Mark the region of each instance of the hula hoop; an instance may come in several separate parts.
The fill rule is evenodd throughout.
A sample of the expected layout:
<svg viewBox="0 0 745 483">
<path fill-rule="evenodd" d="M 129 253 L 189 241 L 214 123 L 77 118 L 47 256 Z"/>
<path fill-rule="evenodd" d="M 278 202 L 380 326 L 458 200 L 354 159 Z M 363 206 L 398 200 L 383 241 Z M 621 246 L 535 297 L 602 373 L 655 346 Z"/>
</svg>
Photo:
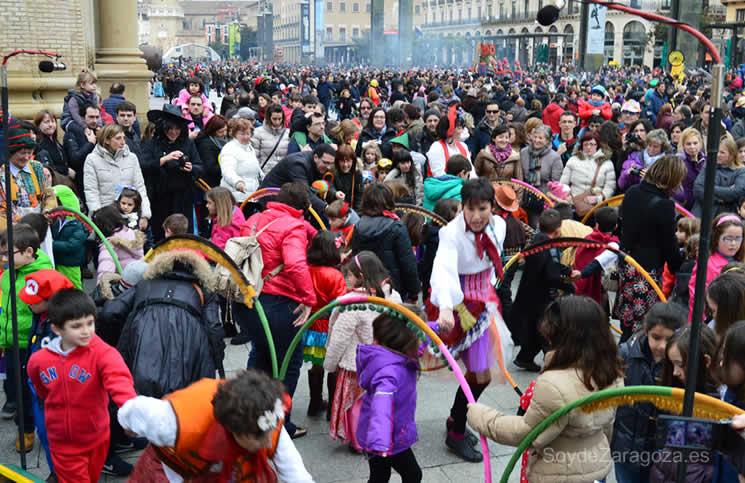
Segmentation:
<svg viewBox="0 0 745 483">
<path fill-rule="evenodd" d="M 633 404 L 635 402 L 651 402 L 660 409 L 678 413 L 682 412 L 684 389 L 659 386 L 631 386 L 629 387 L 604 389 L 579 399 L 560 408 L 532 429 L 519 445 L 506 466 L 501 478 L 500 483 L 507 483 L 512 470 L 523 453 L 545 429 L 574 409 L 579 408 L 586 412 L 592 412 L 613 406 Z M 729 418 L 735 415 L 745 413 L 743 410 L 717 399 L 701 393 L 695 393 L 694 417 L 717 420 Z"/>
<path fill-rule="evenodd" d="M 116 254 L 109 242 L 100 230 L 91 219 L 82 213 L 72 208 L 66 207 L 57 207 L 47 212 L 48 218 L 53 219 L 65 216 L 72 216 L 82 223 L 87 230 L 96 234 L 96 235 L 105 246 L 114 263 L 118 273 L 121 275 L 123 270 Z"/>
<path fill-rule="evenodd" d="M 662 291 L 646 270 L 642 267 L 629 255 L 622 251 L 607 244 L 592 240 L 581 238 L 555 238 L 538 243 L 523 251 L 513 256 L 504 266 L 503 271 L 506 272 L 512 265 L 518 261 L 521 256 L 529 256 L 551 248 L 577 246 L 575 247 L 588 246 L 606 249 L 611 251 L 622 257 L 625 262 L 631 264 L 645 279 L 652 287 L 662 302 L 668 302 Z M 622 331 L 615 326 L 611 324 L 612 329 L 621 335 Z M 497 288 L 501 282 L 501 280 L 497 280 Z"/>
<path fill-rule="evenodd" d="M 158 254 L 168 252 L 172 250 L 187 249 L 198 251 L 221 266 L 229 270 L 232 280 L 239 288 L 244 298 L 243 303 L 249 308 L 256 308 L 261 324 L 267 339 L 272 366 L 273 378 L 277 379 L 278 373 L 278 365 L 276 351 L 268 321 L 254 289 L 234 261 L 220 248 L 208 240 L 198 236 L 189 234 L 171 236 L 163 240 L 153 247 L 144 258 L 147 263 Z"/>
<path fill-rule="evenodd" d="M 405 213 L 415 213 L 423 216 L 427 219 L 438 226 L 442 227 L 448 224 L 447 220 L 446 220 L 439 215 L 430 210 L 425 209 L 419 206 L 406 203 L 396 203 L 395 208 L 397 210 L 403 211 Z"/>
<path fill-rule="evenodd" d="M 271 196 L 275 196 L 280 190 L 280 188 L 274 187 L 269 187 L 267 188 L 260 189 L 251 194 L 241 203 L 239 207 L 242 211 L 248 202 L 255 199 L 260 199 L 264 197 Z M 314 218 L 318 223 L 322 230 L 328 230 L 318 214 L 311 206 L 308 209 L 309 212 Z"/>
<path fill-rule="evenodd" d="M 514 178 L 509 180 L 497 180 L 493 183 L 502 183 L 513 184 L 530 191 L 535 195 L 543 199 L 545 203 L 551 208 L 555 207 L 554 206 L 554 202 L 545 194 L 535 187 L 523 181 Z"/>
<path fill-rule="evenodd" d="M 606 205 L 615 207 L 620 205 L 625 195 L 621 194 L 622 195 L 617 195 L 602 201 L 596 205 L 582 218 L 581 223 L 586 224 L 587 221 L 597 209 L 601 207 Z M 676 202 L 675 203 L 675 208 L 678 213 L 685 217 L 696 218 L 692 213 Z"/>
<path fill-rule="evenodd" d="M 302 338 L 303 333 L 323 314 L 337 307 L 352 304 L 371 304 L 379 307 L 382 313 L 382 306 L 394 310 L 417 326 L 420 332 L 428 336 L 450 365 L 469 403 L 475 402 L 469 386 L 460 368 L 444 343 L 434 331 L 414 313 L 407 308 L 383 298 L 361 295 L 363 296 L 354 295 L 343 297 L 333 301 L 315 313 L 301 328 L 292 340 L 282 364 L 280 371 L 280 381 L 284 376 L 289 365 L 290 357 Z M 491 483 L 491 468 L 488 445 L 485 436 L 480 435 L 484 465 L 486 483 Z"/>
<path fill-rule="evenodd" d="M 274 187 L 269 187 L 267 188 L 260 189 L 250 194 L 240 205 L 240 209 L 243 210 L 246 204 L 250 201 L 254 199 L 260 199 L 267 196 L 275 196 L 280 190 L 280 188 Z"/>
</svg>

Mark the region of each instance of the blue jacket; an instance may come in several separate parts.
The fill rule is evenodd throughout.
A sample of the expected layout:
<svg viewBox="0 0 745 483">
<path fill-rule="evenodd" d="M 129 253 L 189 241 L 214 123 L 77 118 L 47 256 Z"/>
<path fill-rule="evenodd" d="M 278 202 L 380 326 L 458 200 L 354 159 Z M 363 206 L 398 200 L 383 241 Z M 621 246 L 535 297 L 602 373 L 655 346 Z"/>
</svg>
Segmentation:
<svg viewBox="0 0 745 483">
<path fill-rule="evenodd" d="M 387 456 L 402 452 L 411 447 L 418 438 L 415 421 L 416 401 L 416 383 L 419 366 L 416 360 L 407 357 L 402 354 L 393 352 L 381 346 L 359 344 L 357 348 L 356 367 L 360 386 L 368 392 L 363 396 L 357 431 L 357 438 L 362 448 L 372 454 Z"/>
<path fill-rule="evenodd" d="M 616 454 L 635 451 L 653 451 L 655 447 L 656 425 L 655 421 L 658 411 L 652 403 L 636 403 L 632 406 L 619 406 L 617 410 L 611 446 L 612 451 Z M 624 382 L 624 387 L 643 385 L 657 385 L 656 378 L 660 375 L 662 363 L 655 363 L 650 351 L 646 335 L 640 335 L 625 342 L 619 346 L 619 353 L 626 366 L 626 376 Z M 626 462 L 624 466 L 639 468 L 639 463 Z"/>
<path fill-rule="evenodd" d="M 423 207 L 428 210 L 433 210 L 437 202 L 441 199 L 445 199 L 449 198 L 461 200 L 460 194 L 462 187 L 465 183 L 465 180 L 459 177 L 447 174 L 437 177 L 428 177 L 424 180 L 423 187 L 424 196 Z"/>
</svg>

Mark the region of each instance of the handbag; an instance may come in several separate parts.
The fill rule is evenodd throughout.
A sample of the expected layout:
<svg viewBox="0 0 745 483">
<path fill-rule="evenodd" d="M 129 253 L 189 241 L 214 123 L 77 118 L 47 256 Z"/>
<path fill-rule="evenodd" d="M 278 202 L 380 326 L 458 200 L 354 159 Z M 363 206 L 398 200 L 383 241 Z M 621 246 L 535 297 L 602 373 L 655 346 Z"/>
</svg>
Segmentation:
<svg viewBox="0 0 745 483">
<path fill-rule="evenodd" d="M 587 198 L 593 195 L 591 190 L 595 187 L 601 166 L 601 164 L 597 163 L 597 167 L 589 190 L 583 192 L 573 197 L 573 202 L 575 211 L 578 217 L 583 217 L 589 212 L 590 212 L 595 205 L 588 202 Z"/>
</svg>

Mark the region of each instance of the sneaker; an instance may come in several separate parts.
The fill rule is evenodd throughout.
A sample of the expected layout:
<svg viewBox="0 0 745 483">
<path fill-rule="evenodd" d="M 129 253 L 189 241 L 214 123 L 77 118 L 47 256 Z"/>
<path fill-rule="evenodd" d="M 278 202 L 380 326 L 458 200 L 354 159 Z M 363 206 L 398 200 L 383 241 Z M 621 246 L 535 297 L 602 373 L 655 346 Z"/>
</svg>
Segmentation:
<svg viewBox="0 0 745 483">
<path fill-rule="evenodd" d="M 6 402 L 0 411 L 0 416 L 2 419 L 9 420 L 14 418 L 16 414 L 16 404 L 11 402 Z"/>
<path fill-rule="evenodd" d="M 529 372 L 540 372 L 542 367 L 538 365 L 531 361 L 520 361 L 519 359 L 515 359 L 513 363 L 516 367 Z"/>
<path fill-rule="evenodd" d="M 454 453 L 463 459 L 470 462 L 479 462 L 483 460 L 483 457 L 481 452 L 473 448 L 473 446 L 469 444 L 465 437 L 458 440 L 452 438 L 449 434 L 446 438 L 446 446 Z"/>
<path fill-rule="evenodd" d="M 131 474 L 133 470 L 133 465 L 128 463 L 122 459 L 118 455 L 108 456 L 103 466 L 102 473 L 105 474 L 115 476 L 127 476 Z"/>
<path fill-rule="evenodd" d="M 467 441 L 470 446 L 476 446 L 480 439 L 467 428 L 466 427 L 464 437 Z M 453 423 L 453 418 L 446 418 L 446 430 L 447 432 L 451 431 Z"/>
<path fill-rule="evenodd" d="M 147 438 L 140 438 L 126 437 L 115 445 L 115 453 L 119 454 L 133 451 L 142 450 L 147 446 L 148 442 Z"/>
<path fill-rule="evenodd" d="M 35 435 L 34 432 L 24 433 L 24 447 L 26 453 L 30 452 L 33 448 L 35 439 Z M 15 445 L 17 453 L 21 452 L 20 444 L 20 440 L 21 439 L 17 438 Z"/>
</svg>

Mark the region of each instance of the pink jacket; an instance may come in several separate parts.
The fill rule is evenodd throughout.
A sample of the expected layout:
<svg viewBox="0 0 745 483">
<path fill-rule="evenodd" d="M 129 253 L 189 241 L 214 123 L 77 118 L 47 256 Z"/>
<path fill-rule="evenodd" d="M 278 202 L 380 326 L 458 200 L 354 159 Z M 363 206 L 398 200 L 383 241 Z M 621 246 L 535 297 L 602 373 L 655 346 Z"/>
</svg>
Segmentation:
<svg viewBox="0 0 745 483">
<path fill-rule="evenodd" d="M 706 288 L 708 288 L 709 284 L 718 276 L 725 265 L 727 265 L 728 261 L 723 255 L 716 251 L 714 254 L 710 255 L 707 265 Z M 695 289 L 697 268 L 697 264 L 694 266 L 688 287 L 689 293 L 689 309 L 688 322 L 692 323 L 692 318 Z"/>
<path fill-rule="evenodd" d="M 143 249 L 145 240 L 145 234 L 139 230 L 135 231 L 125 226 L 107 238 L 117 256 L 122 269 L 123 269 L 132 262 L 144 259 L 144 253 Z M 99 246 L 98 265 L 98 273 L 97 278 L 99 284 L 104 273 L 117 273 L 116 266 L 104 243 Z"/>
<path fill-rule="evenodd" d="M 270 222 L 274 220 L 280 220 L 270 226 L 259 236 L 258 240 L 261 246 L 264 266 L 261 276 L 265 276 L 283 262 L 284 268 L 279 273 L 264 284 L 262 291 L 264 293 L 283 296 L 311 307 L 315 306 L 316 300 L 315 292 L 306 259 L 306 252 L 309 244 L 307 231 L 301 211 L 279 202 L 268 202 L 266 211 L 255 214 L 248 219 L 241 229 L 240 236 L 250 236 L 255 222 L 257 232 Z"/>
<path fill-rule="evenodd" d="M 240 236 L 240 232 L 241 228 L 246 221 L 243 213 L 238 207 L 234 207 L 231 223 L 227 226 L 221 227 L 217 221 L 217 218 L 214 219 L 211 234 L 211 241 L 222 249 L 224 249 L 228 239 Z"/>
<path fill-rule="evenodd" d="M 179 93 L 178 99 L 174 100 L 174 104 L 182 106 L 182 113 L 188 113 L 188 103 L 189 99 L 192 95 L 184 87 Z M 202 99 L 205 112 L 205 117 L 212 117 L 212 106 L 208 98 L 202 93 L 200 93 Z"/>
</svg>

